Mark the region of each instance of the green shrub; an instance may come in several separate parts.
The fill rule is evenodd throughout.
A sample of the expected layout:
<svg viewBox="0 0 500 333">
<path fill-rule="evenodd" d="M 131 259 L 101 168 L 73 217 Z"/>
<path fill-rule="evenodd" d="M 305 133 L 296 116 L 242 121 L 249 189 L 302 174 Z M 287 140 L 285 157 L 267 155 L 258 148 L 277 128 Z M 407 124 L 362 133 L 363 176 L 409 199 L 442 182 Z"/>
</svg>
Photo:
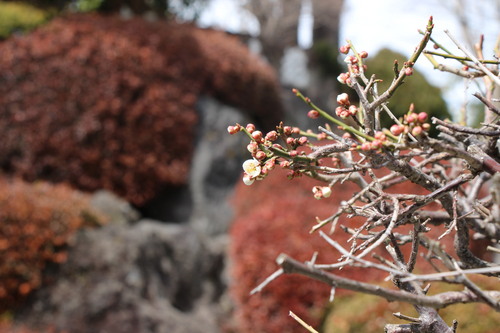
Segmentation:
<svg viewBox="0 0 500 333">
<path fill-rule="evenodd" d="M 49 12 L 37 8 L 20 2 L 0 2 L 0 39 L 4 39 L 10 36 L 12 33 L 19 32 L 25 33 L 46 22 L 51 16 Z"/>
</svg>

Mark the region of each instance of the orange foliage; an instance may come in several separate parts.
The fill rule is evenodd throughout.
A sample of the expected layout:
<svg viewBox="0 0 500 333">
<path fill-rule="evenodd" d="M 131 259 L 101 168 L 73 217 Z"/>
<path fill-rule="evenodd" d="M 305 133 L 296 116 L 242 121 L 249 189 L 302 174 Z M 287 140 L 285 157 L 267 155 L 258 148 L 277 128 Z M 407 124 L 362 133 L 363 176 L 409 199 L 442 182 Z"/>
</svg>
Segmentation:
<svg viewBox="0 0 500 333">
<path fill-rule="evenodd" d="M 58 18 L 28 36 L 10 39 L 0 44 L 0 129 L 3 138 L 0 147 L 0 169 L 29 180 L 44 179 L 54 182 L 65 181 L 82 190 L 92 191 L 103 188 L 110 190 L 139 206 L 155 196 L 166 185 L 181 185 L 186 183 L 193 147 L 197 117 L 196 105 L 199 94 L 211 95 L 224 102 L 240 107 L 265 124 L 273 124 L 283 117 L 277 81 L 270 67 L 251 54 L 238 40 L 221 32 L 199 29 L 192 26 L 165 22 L 149 23 L 139 18 L 125 20 L 118 17 L 108 17 L 86 14 Z"/>
<path fill-rule="evenodd" d="M 29 293 L 40 286 L 43 281 L 42 272 L 52 263 L 58 264 L 65 261 L 67 253 L 65 249 L 69 239 L 78 228 L 87 225 L 95 225 L 101 218 L 88 207 L 88 196 L 75 191 L 64 185 L 55 186 L 40 182 L 33 184 L 28 184 L 20 180 L 0 178 L 0 313 L 19 305 Z"/>
</svg>

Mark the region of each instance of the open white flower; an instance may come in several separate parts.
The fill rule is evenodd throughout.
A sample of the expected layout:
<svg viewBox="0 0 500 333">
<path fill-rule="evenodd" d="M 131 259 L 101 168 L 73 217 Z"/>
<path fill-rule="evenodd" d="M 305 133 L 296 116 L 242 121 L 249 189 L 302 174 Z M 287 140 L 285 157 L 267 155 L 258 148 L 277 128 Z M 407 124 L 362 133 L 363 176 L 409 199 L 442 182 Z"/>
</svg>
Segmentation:
<svg viewBox="0 0 500 333">
<path fill-rule="evenodd" d="M 243 164 L 243 169 L 247 175 L 251 178 L 255 178 L 259 176 L 261 172 L 261 169 L 260 162 L 255 159 L 248 159 L 250 160 L 246 160 Z"/>
</svg>

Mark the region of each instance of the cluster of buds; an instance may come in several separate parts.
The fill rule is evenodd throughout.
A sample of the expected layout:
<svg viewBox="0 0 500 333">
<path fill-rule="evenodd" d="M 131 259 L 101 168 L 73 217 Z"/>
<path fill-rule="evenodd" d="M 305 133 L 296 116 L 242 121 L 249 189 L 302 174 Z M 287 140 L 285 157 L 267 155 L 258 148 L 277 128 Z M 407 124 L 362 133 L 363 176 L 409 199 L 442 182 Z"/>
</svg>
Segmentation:
<svg viewBox="0 0 500 333">
<path fill-rule="evenodd" d="M 430 130 L 430 124 L 426 122 L 428 118 L 428 113 L 424 112 L 417 113 L 413 112 L 414 107 L 413 104 L 410 107 L 410 112 L 404 116 L 403 120 L 402 125 L 395 124 L 391 126 L 390 131 L 392 134 L 397 136 L 404 133 L 405 134 L 410 133 L 414 136 L 418 136 L 422 134 L 422 132 Z"/>
<path fill-rule="evenodd" d="M 345 73 L 341 73 L 337 78 L 338 81 L 343 84 L 347 84 L 349 87 L 352 84 L 351 75 L 359 75 L 361 69 L 366 70 L 366 65 L 363 65 L 361 60 L 368 57 L 368 53 L 365 51 L 360 52 L 354 55 L 348 55 L 348 54 L 351 50 L 351 46 L 347 44 L 340 47 L 339 49 L 340 53 L 347 55 L 343 61 L 348 64 L 349 71 Z"/>
<path fill-rule="evenodd" d="M 379 131 L 375 133 L 374 138 L 376 138 L 372 141 L 367 141 L 363 143 L 358 147 L 363 151 L 375 151 L 381 149 L 384 144 L 387 140 L 387 139 L 386 135 L 382 132 Z"/>
<path fill-rule="evenodd" d="M 301 154 L 296 148 L 306 145 L 309 141 L 306 136 L 300 136 L 300 129 L 297 127 L 279 125 L 276 130 L 269 131 L 265 134 L 256 129 L 255 125 L 250 123 L 244 127 L 239 124 L 228 126 L 228 133 L 235 134 L 241 131 L 245 132 L 251 139 L 250 143 L 247 146 L 247 150 L 251 153 L 252 159 L 246 160 L 243 164 L 244 175 L 242 180 L 245 184 L 250 185 L 256 180 L 260 180 L 267 176 L 270 170 L 274 169 L 275 166 L 278 165 L 284 168 L 290 168 L 291 162 L 285 159 L 278 162 L 278 157 L 273 152 L 273 148 L 284 152 L 288 152 L 289 157 L 293 158 Z M 285 141 L 286 148 L 276 142 L 280 137 Z"/>
<path fill-rule="evenodd" d="M 350 116 L 355 116 L 358 111 L 358 109 L 356 105 L 351 105 L 349 100 L 349 96 L 345 93 L 343 93 L 337 96 L 337 102 L 340 106 L 337 107 L 335 111 L 336 115 L 341 118 L 344 119 L 348 118 Z"/>
</svg>

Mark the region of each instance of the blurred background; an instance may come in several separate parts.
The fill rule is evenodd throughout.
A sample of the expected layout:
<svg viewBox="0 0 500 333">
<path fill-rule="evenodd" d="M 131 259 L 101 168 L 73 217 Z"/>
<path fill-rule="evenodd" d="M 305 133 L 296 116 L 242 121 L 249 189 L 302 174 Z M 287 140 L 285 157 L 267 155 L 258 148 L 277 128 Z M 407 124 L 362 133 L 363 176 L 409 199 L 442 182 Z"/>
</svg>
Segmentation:
<svg viewBox="0 0 500 333">
<path fill-rule="evenodd" d="M 245 137 L 227 135 L 227 125 L 254 123 L 265 132 L 272 129 L 282 120 L 288 125 L 314 129 L 320 124 L 307 118 L 307 107 L 290 92 L 296 87 L 325 110 L 335 110 L 337 94 L 348 91 L 336 79 L 346 69 L 337 49 L 350 39 L 358 51 L 368 51 L 367 70 L 388 83 L 392 79 L 394 59 L 404 62 L 418 44 L 430 16 L 434 16 L 434 38 L 453 52 L 459 52 L 443 32 L 446 28 L 471 50 L 484 33 L 484 57 L 493 59 L 500 29 L 500 0 L 411 1 L 297 0 L 41 0 L 35 1 L 0 1 L 0 332 L 303 332 L 287 315 L 290 309 L 324 332 L 380 332 L 400 305 L 341 293 L 333 304 L 327 304 L 329 289 L 300 277 L 276 281 L 260 294 L 249 297 L 248 292 L 275 270 L 274 260 L 281 251 L 308 261 L 314 251 L 320 251 L 324 261 L 335 261 L 337 254 L 307 233 L 316 216 L 328 216 L 351 189 L 347 184 L 331 202 L 315 201 L 310 193 L 314 181 L 284 182 L 285 176 L 277 171 L 263 182 L 247 187 L 241 183 L 241 164 L 247 158 Z M 475 124 L 482 120 L 482 108 L 469 96 L 482 87 L 434 70 L 430 62 L 421 57 L 414 74 L 394 96 L 388 107 L 399 117 L 414 103 L 416 111 Z M 447 323 L 458 317 L 468 332 L 494 332 L 500 324 L 500 317 L 478 305 L 444 313 Z M 362 279 L 384 278 L 354 270 L 345 276 Z"/>
</svg>

